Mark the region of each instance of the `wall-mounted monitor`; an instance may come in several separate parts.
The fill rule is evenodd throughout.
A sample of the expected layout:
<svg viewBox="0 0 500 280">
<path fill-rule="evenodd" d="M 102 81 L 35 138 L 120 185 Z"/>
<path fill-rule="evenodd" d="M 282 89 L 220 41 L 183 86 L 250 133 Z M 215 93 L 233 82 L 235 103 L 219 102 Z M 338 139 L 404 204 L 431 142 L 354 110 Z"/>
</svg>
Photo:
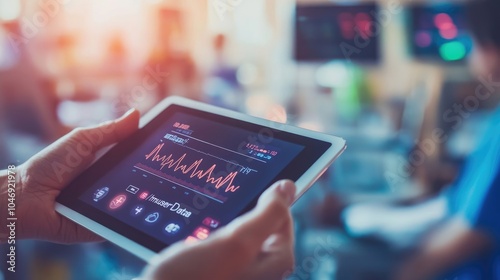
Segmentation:
<svg viewBox="0 0 500 280">
<path fill-rule="evenodd" d="M 294 43 L 294 58 L 298 61 L 327 61 L 337 59 L 364 62 L 374 62 L 378 61 L 380 56 L 379 49 L 379 42 L 382 31 L 382 27 L 377 20 L 378 6 L 374 3 L 366 3 L 364 4 L 349 5 L 333 4 L 311 5 L 300 5 L 296 6 L 295 20 Z"/>
<path fill-rule="evenodd" d="M 445 62 L 457 62 L 464 61 L 471 50 L 473 43 L 467 28 L 466 16 L 466 12 L 464 4 L 456 3 L 427 3 L 409 6 L 409 35 L 411 51 L 416 58 L 426 60 L 431 60 Z"/>
</svg>

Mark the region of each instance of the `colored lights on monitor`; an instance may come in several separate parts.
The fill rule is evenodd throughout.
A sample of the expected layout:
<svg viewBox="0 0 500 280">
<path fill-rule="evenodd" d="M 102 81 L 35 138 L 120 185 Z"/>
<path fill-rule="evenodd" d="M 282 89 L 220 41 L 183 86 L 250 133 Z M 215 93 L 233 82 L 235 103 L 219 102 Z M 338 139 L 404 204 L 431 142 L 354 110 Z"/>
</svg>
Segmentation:
<svg viewBox="0 0 500 280">
<path fill-rule="evenodd" d="M 441 45 L 440 50 L 440 54 L 443 59 L 447 61 L 455 61 L 463 59 L 466 55 L 466 49 L 463 43 L 456 41 L 452 41 Z"/>
<path fill-rule="evenodd" d="M 436 15 L 435 14 L 434 21 L 435 25 L 438 29 L 441 36 L 442 37 L 450 40 L 456 38 L 458 34 L 458 29 L 455 22 L 454 21 L 451 17 L 451 16 L 445 13 L 440 13 Z"/>
<path fill-rule="evenodd" d="M 373 36 L 372 31 L 372 27 L 373 21 L 369 14 L 365 12 L 354 13 L 348 12 L 344 12 L 339 14 L 338 18 L 338 22 L 343 39 L 351 40 L 355 38 L 356 32 L 358 32 L 361 37 L 366 40 Z"/>
<path fill-rule="evenodd" d="M 413 19 L 413 23 L 411 32 L 414 53 L 417 57 L 427 59 L 436 59 L 447 62 L 460 61 L 466 58 L 467 55 L 472 47 L 472 40 L 466 29 L 464 6 L 460 4 L 424 4 L 411 7 L 411 12 Z"/>
<path fill-rule="evenodd" d="M 432 42 L 432 38 L 429 32 L 425 31 L 421 31 L 416 34 L 416 36 L 415 41 L 416 45 L 422 48 L 428 47 L 430 46 Z"/>
<path fill-rule="evenodd" d="M 456 39 L 458 36 L 458 29 L 457 25 L 450 15 L 444 13 L 440 13 L 434 16 L 434 24 L 435 28 L 437 28 L 439 36 L 443 39 L 450 40 Z M 416 45 L 419 47 L 424 48 L 431 46 L 433 41 L 432 34 L 429 30 L 421 30 L 416 32 L 414 40 Z M 434 40 L 438 40 L 435 37 Z"/>
</svg>

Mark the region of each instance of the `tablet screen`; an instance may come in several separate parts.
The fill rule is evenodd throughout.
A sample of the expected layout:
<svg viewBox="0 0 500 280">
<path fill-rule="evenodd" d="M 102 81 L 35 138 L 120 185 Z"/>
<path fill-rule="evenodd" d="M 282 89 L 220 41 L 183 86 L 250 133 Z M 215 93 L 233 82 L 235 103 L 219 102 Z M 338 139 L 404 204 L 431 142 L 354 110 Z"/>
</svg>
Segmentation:
<svg viewBox="0 0 500 280">
<path fill-rule="evenodd" d="M 148 248 L 156 252 L 179 240 L 193 241 L 205 239 L 214 231 L 253 207 L 261 193 L 274 182 L 280 179 L 296 180 L 330 147 L 330 143 L 221 116 L 172 104 L 156 118 L 126 141 L 116 146 L 76 180 L 63 192 L 58 201 Z"/>
<path fill-rule="evenodd" d="M 175 242 L 187 236 L 188 240 L 204 239 L 213 230 L 234 218 L 234 213 L 240 213 L 248 203 L 248 199 L 257 196 L 267 184 L 279 174 L 287 164 L 303 150 L 303 146 L 262 135 L 259 143 L 258 135 L 241 128 L 233 127 L 206 119 L 178 112 L 174 114 L 147 140 L 121 162 L 110 170 L 107 176 L 99 180 L 79 198 L 86 203 L 132 226 L 169 243 Z"/>
</svg>

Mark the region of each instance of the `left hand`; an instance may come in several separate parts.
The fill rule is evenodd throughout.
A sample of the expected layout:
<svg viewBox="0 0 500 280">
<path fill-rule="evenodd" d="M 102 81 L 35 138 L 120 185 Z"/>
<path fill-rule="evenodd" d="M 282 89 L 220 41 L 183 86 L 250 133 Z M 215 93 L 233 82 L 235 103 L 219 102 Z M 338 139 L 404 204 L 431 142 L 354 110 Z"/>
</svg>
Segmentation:
<svg viewBox="0 0 500 280">
<path fill-rule="evenodd" d="M 294 242 L 292 220 L 289 208 L 295 193 L 295 185 L 289 181 L 282 181 L 277 183 L 263 194 L 254 210 L 238 218 L 225 227 L 217 231 L 206 240 L 193 244 L 178 243 L 170 247 L 151 260 L 150 264 L 145 270 L 143 279 L 212 279 L 216 280 L 243 279 L 283 279 L 292 271 L 294 262 L 293 248 Z"/>
<path fill-rule="evenodd" d="M 138 129 L 140 115 L 137 110 L 131 110 L 119 119 L 104 123 L 95 127 L 87 128 L 77 128 L 39 153 L 17 168 L 18 178 L 16 198 L 17 198 L 17 214 L 18 218 L 17 237 L 21 239 L 25 238 L 46 240 L 61 243 L 70 243 L 99 241 L 103 239 L 59 214 L 54 210 L 56 198 L 64 187 L 84 171 L 94 161 L 96 153 L 106 147 L 125 139 Z"/>
</svg>

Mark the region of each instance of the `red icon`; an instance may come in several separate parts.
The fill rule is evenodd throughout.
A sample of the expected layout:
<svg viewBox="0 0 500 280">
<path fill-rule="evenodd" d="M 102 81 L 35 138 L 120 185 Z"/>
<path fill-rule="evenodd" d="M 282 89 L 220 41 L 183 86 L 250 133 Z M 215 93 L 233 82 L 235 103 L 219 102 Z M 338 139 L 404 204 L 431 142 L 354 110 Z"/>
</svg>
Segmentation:
<svg viewBox="0 0 500 280">
<path fill-rule="evenodd" d="M 204 239 L 208 238 L 210 231 L 209 229 L 202 227 L 198 227 L 193 233 L 194 237 L 195 237 L 200 240 L 204 240 Z"/>
<path fill-rule="evenodd" d="M 148 197 L 149 193 L 147 192 L 142 192 L 139 196 L 140 199 L 144 200 Z"/>
<path fill-rule="evenodd" d="M 189 236 L 185 239 L 185 243 L 188 244 L 192 244 L 198 241 L 199 240 L 195 237 L 193 236 Z"/>
<path fill-rule="evenodd" d="M 216 229 L 220 225 L 219 221 L 216 220 L 210 217 L 206 217 L 203 221 L 202 223 L 206 226 L 211 228 Z"/>
<path fill-rule="evenodd" d="M 126 196 L 122 194 L 123 195 L 119 195 L 113 198 L 109 205 L 109 208 L 112 209 L 116 209 L 122 206 L 125 202 L 127 197 Z"/>
</svg>

